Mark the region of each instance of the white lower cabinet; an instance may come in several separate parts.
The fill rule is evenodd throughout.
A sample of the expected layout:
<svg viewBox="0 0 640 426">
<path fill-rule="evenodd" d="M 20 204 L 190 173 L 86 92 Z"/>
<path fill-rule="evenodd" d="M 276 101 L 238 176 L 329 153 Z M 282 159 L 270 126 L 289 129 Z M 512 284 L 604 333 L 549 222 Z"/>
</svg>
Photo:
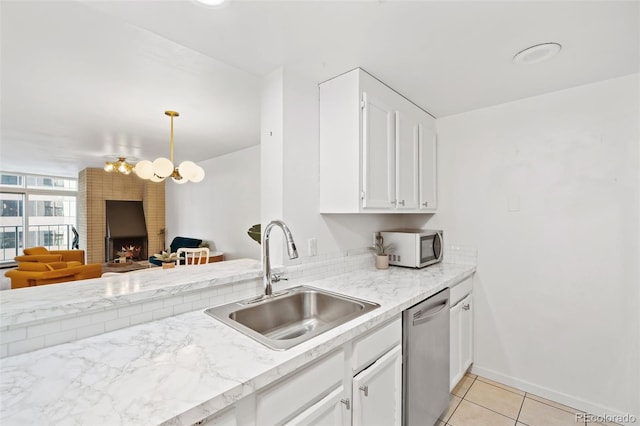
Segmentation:
<svg viewBox="0 0 640 426">
<path fill-rule="evenodd" d="M 286 423 L 322 399 L 327 394 L 343 384 L 344 374 L 344 350 L 340 349 L 329 354 L 319 360 L 275 384 L 257 393 L 255 408 L 257 425 L 278 425 Z"/>
<path fill-rule="evenodd" d="M 472 294 L 469 293 L 450 308 L 450 391 L 456 386 L 472 363 L 473 359 L 473 325 Z"/>
<path fill-rule="evenodd" d="M 235 408 L 225 411 L 222 413 L 217 413 L 211 417 L 199 422 L 195 423 L 194 426 L 236 426 L 238 423 L 235 414 Z"/>
<path fill-rule="evenodd" d="M 402 419 L 402 347 L 398 345 L 353 378 L 353 426 L 360 426 L 384 425 L 389 426 L 400 426 Z"/>
<path fill-rule="evenodd" d="M 460 335 L 460 355 L 460 362 L 463 373 L 470 367 L 473 361 L 473 305 L 472 294 L 470 294 L 463 300 L 460 329 L 461 330 Z"/>
<path fill-rule="evenodd" d="M 214 414 L 201 424 L 232 426 L 301 425 L 310 426 L 369 426 L 382 425 L 387 426 L 402 425 L 402 319 L 398 316 L 338 348 L 310 364 L 305 366 L 257 392 L 243 398 L 222 412 Z"/>
<path fill-rule="evenodd" d="M 348 425 L 348 418 L 345 413 L 346 405 L 344 397 L 344 387 L 341 385 L 336 389 L 316 404 L 306 410 L 286 424 L 292 426 L 337 426 Z"/>
</svg>

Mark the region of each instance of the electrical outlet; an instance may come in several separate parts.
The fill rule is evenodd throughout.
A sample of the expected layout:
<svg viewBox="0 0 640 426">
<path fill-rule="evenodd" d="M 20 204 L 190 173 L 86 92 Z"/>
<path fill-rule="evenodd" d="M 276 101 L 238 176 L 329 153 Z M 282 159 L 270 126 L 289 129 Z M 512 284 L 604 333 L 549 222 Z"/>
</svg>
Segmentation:
<svg viewBox="0 0 640 426">
<path fill-rule="evenodd" d="M 311 238 L 309 239 L 308 240 L 308 255 L 311 256 L 317 256 L 317 239 L 315 238 Z"/>
<path fill-rule="evenodd" d="M 510 195 L 512 196 L 508 196 L 507 205 L 508 203 L 507 208 L 509 212 L 519 212 L 520 210 L 520 200 L 519 196 L 515 195 Z"/>
</svg>

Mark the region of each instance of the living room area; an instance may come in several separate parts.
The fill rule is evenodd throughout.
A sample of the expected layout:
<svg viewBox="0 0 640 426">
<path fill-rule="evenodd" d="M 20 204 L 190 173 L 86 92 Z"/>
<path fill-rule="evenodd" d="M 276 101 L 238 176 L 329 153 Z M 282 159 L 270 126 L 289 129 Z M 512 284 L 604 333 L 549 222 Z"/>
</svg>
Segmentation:
<svg viewBox="0 0 640 426">
<path fill-rule="evenodd" d="M 9 179 L 19 173 L 3 172 L 0 187 L 3 197 L 0 231 L 3 243 L 0 289 L 11 289 L 11 281 L 4 273 L 16 266 L 14 258 L 22 255 L 25 248 L 42 246 L 51 251 L 72 250 L 75 242 L 84 255 L 83 265 L 98 264 L 102 267 L 99 274 L 127 272 L 150 267 L 148 258 L 165 250 L 170 252 L 175 239 L 188 238 L 209 249 L 209 262 L 242 258 L 260 258 L 260 246 L 247 235 L 248 228 L 260 221 L 259 176 L 243 172 L 239 164 L 259 163 L 259 146 L 202 162 L 203 166 L 215 183 L 206 180 L 198 185 L 179 185 L 146 181 L 132 174 L 109 173 L 100 168 L 87 168 L 80 171 L 77 181 L 77 192 L 74 184 L 65 196 L 70 200 L 59 209 L 47 209 L 41 212 L 36 209 L 38 197 L 56 199 L 53 195 L 36 195 L 28 182 L 38 181 L 26 175 L 18 179 Z M 145 228 L 139 244 L 125 238 L 108 238 L 110 227 L 106 220 L 109 203 L 138 204 Z M 130 225 L 129 212 L 124 211 L 124 222 Z M 128 263 L 118 264 L 121 253 Z M 27 204 L 26 216 L 23 202 Z M 187 210 L 179 206 L 191 206 Z M 57 179 L 66 182 L 69 178 Z"/>
<path fill-rule="evenodd" d="M 42 246 L 50 251 L 75 249 L 74 240 L 85 254 L 84 264 L 114 263 L 119 252 L 131 251 L 136 262 L 144 263 L 153 255 L 169 249 L 174 237 L 197 238 L 213 253 L 223 253 L 223 259 L 260 258 L 260 245 L 246 234 L 250 227 L 261 222 L 260 78 L 96 9 L 91 3 L 65 2 L 56 5 L 27 2 L 2 3 L 2 109 L 0 177 L 0 289 L 11 287 L 3 273 L 16 266 L 14 257 L 24 255 L 24 249 Z M 130 166 L 160 158 L 171 159 L 177 169 L 183 161 L 195 162 L 205 173 L 201 182 L 178 183 L 170 177 L 160 183 L 140 178 L 135 172 L 105 171 L 105 163 L 115 163 L 121 158 Z M 107 202 L 140 202 L 146 229 L 139 241 L 108 238 Z M 162 112 L 170 109 L 177 109 L 175 127 Z"/>
</svg>

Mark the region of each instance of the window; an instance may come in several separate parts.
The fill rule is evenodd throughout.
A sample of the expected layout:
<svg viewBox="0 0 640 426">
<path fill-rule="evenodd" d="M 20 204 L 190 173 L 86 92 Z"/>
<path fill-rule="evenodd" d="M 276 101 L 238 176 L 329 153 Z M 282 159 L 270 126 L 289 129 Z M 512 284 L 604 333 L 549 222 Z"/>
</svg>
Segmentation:
<svg viewBox="0 0 640 426">
<path fill-rule="evenodd" d="M 22 246 L 22 232 L 8 231 L 0 231 L 0 250 L 7 249 L 15 249 Z"/>
<path fill-rule="evenodd" d="M 7 186 L 23 186 L 23 183 L 22 176 L 13 175 L 7 174 L 0 174 L 0 185 Z"/>
<path fill-rule="evenodd" d="M 73 241 L 73 234 L 72 227 L 76 225 L 77 187 L 77 180 L 68 178 L 24 175 L 0 172 L 0 262 L 11 262 L 15 256 L 19 255 L 24 247 L 45 246 L 51 250 L 70 249 Z"/>
<path fill-rule="evenodd" d="M 12 200 L 4 199 L 0 201 L 0 216 L 15 217 L 22 216 L 22 200 Z"/>
</svg>

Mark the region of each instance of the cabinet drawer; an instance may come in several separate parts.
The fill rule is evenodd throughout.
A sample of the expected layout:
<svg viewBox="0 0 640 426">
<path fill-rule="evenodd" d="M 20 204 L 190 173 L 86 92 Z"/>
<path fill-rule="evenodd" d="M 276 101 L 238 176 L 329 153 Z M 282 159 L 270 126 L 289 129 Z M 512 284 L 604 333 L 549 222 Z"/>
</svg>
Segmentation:
<svg viewBox="0 0 640 426">
<path fill-rule="evenodd" d="M 342 383 L 344 372 L 344 351 L 340 349 L 301 371 L 294 373 L 275 385 L 263 391 L 259 392 L 256 398 L 256 425 L 274 425 L 281 424 L 318 401 Z"/>
<path fill-rule="evenodd" d="M 217 413 L 207 419 L 201 423 L 199 422 L 195 425 L 204 426 L 236 426 L 237 422 L 235 412 L 235 408 L 231 408 L 231 409 L 224 411 L 221 413 Z"/>
<path fill-rule="evenodd" d="M 450 288 L 450 306 L 452 307 L 469 294 L 471 293 L 472 289 L 472 277 L 468 277 L 459 283 Z"/>
<path fill-rule="evenodd" d="M 399 317 L 371 332 L 365 336 L 355 341 L 353 347 L 353 373 L 355 374 L 371 364 L 396 345 L 401 344 L 402 338 L 402 325 L 401 318 Z"/>
</svg>

